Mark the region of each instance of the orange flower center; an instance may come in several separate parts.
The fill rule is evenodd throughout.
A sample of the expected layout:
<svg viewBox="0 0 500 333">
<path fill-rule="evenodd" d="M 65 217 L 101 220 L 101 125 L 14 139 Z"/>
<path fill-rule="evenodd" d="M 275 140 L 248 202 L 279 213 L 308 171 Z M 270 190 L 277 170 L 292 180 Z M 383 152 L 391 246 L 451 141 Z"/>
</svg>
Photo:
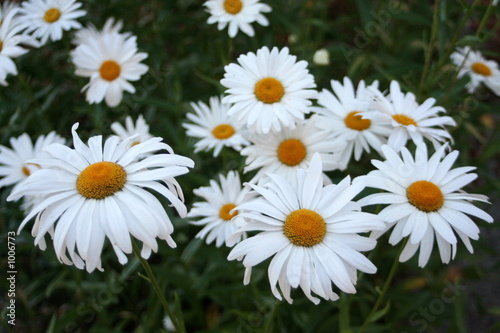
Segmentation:
<svg viewBox="0 0 500 333">
<path fill-rule="evenodd" d="M 444 202 L 444 197 L 439 187 L 433 183 L 425 180 L 421 180 L 413 183 L 408 187 L 406 192 L 409 203 L 416 207 L 418 209 L 424 212 L 431 212 L 439 210 L 442 206 Z"/>
<path fill-rule="evenodd" d="M 103 62 L 100 68 L 100 74 L 103 79 L 108 81 L 112 81 L 119 77 L 121 70 L 121 68 L 119 64 L 112 60 L 108 60 L 108 61 Z"/>
<path fill-rule="evenodd" d="M 223 5 L 226 12 L 230 14 L 234 15 L 240 12 L 243 6 L 243 4 L 241 0 L 225 0 Z"/>
<path fill-rule="evenodd" d="M 235 204 L 229 203 L 224 205 L 220 208 L 219 215 L 219 217 L 226 221 L 230 221 L 234 216 L 238 215 L 238 211 L 234 211 L 231 215 L 230 211 L 234 209 L 236 206 Z"/>
<path fill-rule="evenodd" d="M 344 119 L 345 125 L 349 128 L 355 130 L 362 131 L 369 128 L 371 125 L 371 121 L 368 119 L 363 119 L 361 115 L 360 116 L 358 111 L 351 111 Z"/>
<path fill-rule="evenodd" d="M 289 214 L 286 219 L 283 228 L 284 233 L 291 243 L 298 246 L 311 247 L 321 242 L 326 234 L 326 224 L 321 215 L 311 210 L 303 208 L 294 211 Z"/>
<path fill-rule="evenodd" d="M 405 126 L 412 125 L 417 126 L 417 122 L 410 117 L 409 117 L 403 114 L 397 114 L 392 116 L 392 118 L 397 122 Z"/>
<path fill-rule="evenodd" d="M 42 167 L 38 164 L 32 163 L 25 163 L 22 168 L 22 171 L 25 176 L 30 176 L 34 168 L 32 167 L 36 167 L 38 169 Z"/>
<path fill-rule="evenodd" d="M 49 23 L 52 23 L 60 19 L 61 13 L 57 8 L 51 8 L 47 10 L 44 15 L 44 20 Z"/>
<path fill-rule="evenodd" d="M 264 103 L 270 104 L 275 103 L 280 101 L 284 94 L 284 88 L 282 84 L 279 80 L 269 77 L 262 79 L 255 84 L 254 91 L 256 98 Z"/>
<path fill-rule="evenodd" d="M 213 128 L 212 133 L 213 136 L 218 139 L 221 140 L 227 139 L 231 137 L 235 134 L 235 130 L 231 125 L 227 124 L 221 124 Z"/>
<path fill-rule="evenodd" d="M 307 151 L 305 146 L 300 140 L 294 139 L 287 139 L 282 142 L 278 147 L 277 154 L 278 159 L 284 164 L 290 166 L 294 166 L 298 164 L 306 157 Z"/>
<path fill-rule="evenodd" d="M 0 39 L 0 53 L 2 51 L 3 47 L 3 43 Z M 1 20 L 0 22 L 0 27 L 1 25 Z"/>
<path fill-rule="evenodd" d="M 483 63 L 479 62 L 476 62 L 471 65 L 471 69 L 476 73 L 485 76 L 490 76 L 492 75 L 492 71 L 491 70 L 488 66 Z"/>
<path fill-rule="evenodd" d="M 81 195 L 89 199 L 104 199 L 104 198 L 112 195 L 123 188 L 126 182 L 127 176 L 125 171 L 121 165 L 112 162 L 104 161 L 100 162 L 94 163 L 85 168 L 79 175 L 76 182 L 76 189 Z"/>
</svg>

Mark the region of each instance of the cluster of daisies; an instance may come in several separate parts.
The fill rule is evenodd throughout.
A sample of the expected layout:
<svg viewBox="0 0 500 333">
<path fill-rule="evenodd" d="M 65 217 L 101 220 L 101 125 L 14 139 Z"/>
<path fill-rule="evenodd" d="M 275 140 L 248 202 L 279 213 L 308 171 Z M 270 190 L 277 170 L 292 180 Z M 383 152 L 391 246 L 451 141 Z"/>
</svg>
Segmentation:
<svg viewBox="0 0 500 333">
<path fill-rule="evenodd" d="M 221 82 L 226 94 L 191 104 L 192 109 L 183 125 L 188 136 L 195 138 L 194 152 L 212 151 L 215 159 L 227 148 L 239 152 L 244 169 L 241 176 L 236 169 L 217 175 L 208 185 L 192 190 L 199 199 L 189 210 L 184 204 L 183 191 L 176 179 L 195 166 L 191 159 L 176 154 L 161 138 L 151 135 L 144 117 L 110 125 L 116 135 L 105 138 L 93 135 L 85 144 L 77 133 L 78 123 L 72 127 L 72 147 L 65 145 L 66 140 L 54 132 L 41 136 L 33 143 L 27 133 L 11 140 L 11 148 L 0 146 L 0 187 L 12 186 L 9 201 L 22 199 L 25 216 L 18 230 L 34 219 L 32 231 L 36 245 L 45 250 L 47 233 L 53 239 L 54 249 L 61 262 L 89 271 L 102 270 L 101 254 L 107 237 L 120 263 L 125 264 L 136 239 L 142 243 L 141 255 L 146 258 L 158 250 L 157 237 L 174 248 L 173 225 L 165 210 L 165 200 L 182 216 L 201 229 L 197 235 L 209 244 L 232 247 L 227 260 L 241 260 L 245 268 L 244 284 L 249 284 L 253 267 L 270 258 L 268 276 L 273 296 L 292 303 L 291 289 L 300 287 L 308 299 L 317 304 L 321 299 L 335 300 L 339 297 L 333 286 L 346 293 L 356 293 L 357 272 L 376 273 L 376 266 L 362 253 L 374 249 L 379 238 L 390 230 L 389 244 L 405 243 L 399 261 L 406 261 L 418 253 L 418 266 L 426 266 L 436 242 L 442 263 L 447 263 L 455 256 L 459 241 L 472 253 L 471 239 L 478 240 L 479 230 L 471 216 L 491 223 L 493 218 L 470 202 L 488 202 L 486 196 L 466 193 L 461 189 L 476 178 L 472 167 L 452 168 L 459 152 L 452 150 L 452 136 L 448 130 L 457 124 L 432 97 L 420 103 L 412 92 L 404 92 L 397 81 L 392 81 L 387 89 L 380 89 L 378 82 L 359 81 L 356 86 L 349 77 L 331 81 L 331 88 L 319 91 L 305 61 L 291 54 L 288 48 L 263 47 L 254 52 L 240 55 L 235 63 L 227 65 Z M 121 103 L 123 91 L 134 93 L 133 85 L 149 68 L 142 62 L 148 55 L 138 51 L 136 37 L 121 31 L 123 23 L 108 19 L 101 31 L 91 25 L 83 29 L 75 19 L 85 15 L 76 1 L 28 0 L 18 6 L 7 2 L 2 7 L 0 33 L 0 83 L 17 69 L 11 59 L 27 51 L 18 44 L 27 43 L 34 45 L 60 39 L 63 30 L 77 29 L 71 58 L 76 68 L 76 75 L 90 78 L 84 89 L 88 103 L 106 102 L 110 107 Z M 218 30 L 228 27 L 229 37 L 235 37 L 239 29 L 251 36 L 255 33 L 250 23 L 269 24 L 263 13 L 271 12 L 271 7 L 256 0 L 209 0 L 204 3 L 210 14 L 208 23 L 218 23 Z M 467 89 L 472 93 L 481 82 L 499 95 L 499 71 L 495 62 L 484 59 L 479 53 L 466 48 L 451 55 L 461 77 L 467 73 L 471 78 Z M 375 154 L 372 171 L 352 179 L 344 172 L 369 154 Z M 329 175 L 341 173 L 344 178 L 335 184 Z M 374 189 L 377 193 L 359 197 L 366 187 Z M 382 205 L 382 210 L 375 214 L 366 206 Z"/>
<path fill-rule="evenodd" d="M 455 256 L 459 237 L 469 251 L 473 251 L 470 239 L 478 240 L 479 229 L 469 215 L 492 223 L 492 217 L 470 202 L 477 201 L 488 202 L 484 195 L 468 194 L 460 189 L 477 178 L 472 167 L 451 168 L 459 153 L 451 150 L 452 137 L 448 129 L 457 124 L 432 97 L 419 104 L 413 93 L 402 91 L 398 82 L 392 81 L 387 91 L 380 91 L 378 81 L 368 84 L 361 80 L 356 87 L 347 76 L 341 81 L 331 80 L 331 88 L 317 92 L 314 79 L 307 69 L 308 63 L 293 56 L 286 47 L 280 49 L 263 47 L 255 53 L 251 52 L 237 57 L 237 62 L 227 65 L 221 83 L 226 89 L 225 96 L 212 96 L 208 105 L 202 102 L 190 103 L 194 112 L 187 115 L 187 135 L 197 139 L 195 151 L 212 151 L 215 158 L 224 149 L 233 149 L 240 153 L 244 165 L 243 176 L 233 169 L 193 192 L 202 200 L 195 202 L 187 216 L 193 219 L 191 223 L 203 227 L 197 235 L 218 247 L 224 244 L 232 248 L 228 260 L 241 260 L 246 269 L 244 283 L 249 283 L 253 267 L 270 258 L 268 274 L 272 292 L 279 299 L 285 298 L 291 304 L 290 289 L 300 287 L 311 302 L 318 303 L 318 296 L 327 300 L 335 300 L 339 297 L 332 288 L 332 284 L 343 292 L 354 293 L 358 270 L 367 273 L 376 273 L 376 268 L 361 252 L 372 250 L 376 245 L 376 240 L 391 229 L 389 243 L 394 245 L 408 238 L 399 259 L 404 262 L 419 251 L 418 264 L 422 267 L 428 263 L 435 240 L 443 263 L 447 263 Z M 371 161 L 375 169 L 353 179 L 347 176 L 335 185 L 328 175 L 344 172 L 369 153 L 377 154 L 381 159 Z M 377 189 L 378 193 L 355 199 L 367 187 Z M 366 207 L 372 205 L 386 206 L 377 214 L 370 213 Z"/>
<path fill-rule="evenodd" d="M 122 22 L 116 22 L 111 18 L 107 20 L 101 31 L 91 24 L 84 28 L 77 19 L 87 14 L 85 10 L 81 10 L 82 4 L 73 0 L 27 0 L 19 4 L 8 1 L 4 2 L 0 8 L 0 84 L 6 86 L 6 79 L 9 74 L 18 75 L 17 68 L 14 59 L 28 52 L 27 46 L 34 47 L 41 47 L 49 41 L 57 41 L 63 38 L 63 31 L 76 30 L 73 41 L 76 47 L 71 52 L 71 59 L 75 67 L 75 75 L 89 78 L 88 84 L 81 90 L 86 92 L 86 100 L 90 103 L 99 103 L 104 100 L 109 107 L 116 107 L 122 100 L 124 91 L 135 94 L 135 87 L 128 81 L 138 81 L 148 70 L 148 66 L 140 62 L 149 56 L 142 52 L 138 52 L 136 37 L 129 33 L 121 33 Z"/>
</svg>

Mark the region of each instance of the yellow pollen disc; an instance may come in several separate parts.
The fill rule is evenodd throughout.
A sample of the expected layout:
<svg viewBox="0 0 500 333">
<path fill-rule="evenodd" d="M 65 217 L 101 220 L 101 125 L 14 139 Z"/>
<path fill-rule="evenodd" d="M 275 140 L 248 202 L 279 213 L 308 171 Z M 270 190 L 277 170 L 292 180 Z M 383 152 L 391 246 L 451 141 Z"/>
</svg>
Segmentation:
<svg viewBox="0 0 500 333">
<path fill-rule="evenodd" d="M 369 128 L 371 125 L 371 121 L 368 119 L 363 119 L 361 115 L 358 115 L 359 112 L 355 111 L 351 111 L 344 119 L 345 125 L 349 128 L 355 130 L 362 131 Z"/>
<path fill-rule="evenodd" d="M 491 70 L 488 66 L 480 62 L 476 62 L 471 65 L 471 69 L 476 73 L 485 76 L 490 76 L 492 75 L 492 71 Z"/>
<path fill-rule="evenodd" d="M 2 51 L 3 47 L 3 43 L 0 39 L 0 53 Z M 1 23 L 0 21 L 0 25 L 1 27 Z"/>
<path fill-rule="evenodd" d="M 234 211 L 232 214 L 229 212 L 237 206 L 231 203 L 229 203 L 222 206 L 219 212 L 219 217 L 226 221 L 230 221 L 232 218 L 238 214 L 238 211 Z"/>
<path fill-rule="evenodd" d="M 108 61 L 103 62 L 100 68 L 100 74 L 102 78 L 108 81 L 112 81 L 119 77 L 121 70 L 121 68 L 119 64 L 112 60 L 108 60 Z"/>
<path fill-rule="evenodd" d="M 403 114 L 397 114 L 392 116 L 392 118 L 397 122 L 405 126 L 412 125 L 417 126 L 417 123 L 412 118 L 407 116 Z"/>
<path fill-rule="evenodd" d="M 326 234 L 326 224 L 321 215 L 311 210 L 303 208 L 292 212 L 286 218 L 283 229 L 285 235 L 294 245 L 308 247 L 313 246 L 321 242 Z"/>
<path fill-rule="evenodd" d="M 90 199 L 102 199 L 112 195 L 123 188 L 127 178 L 126 173 L 122 166 L 112 162 L 105 161 L 103 162 L 98 162 L 90 165 L 83 170 L 79 175 L 76 182 L 77 191 L 83 196 Z"/>
<path fill-rule="evenodd" d="M 269 104 L 275 103 L 280 101 L 284 94 L 284 88 L 282 84 L 279 80 L 269 77 L 262 79 L 256 83 L 254 88 L 254 92 L 258 100 L 263 102 Z"/>
<path fill-rule="evenodd" d="M 141 143 L 140 141 L 135 141 L 131 143 L 130 147 L 136 146 L 137 145 Z"/>
<path fill-rule="evenodd" d="M 418 209 L 424 212 L 431 212 L 439 210 L 442 206 L 444 202 L 444 197 L 439 187 L 433 183 L 425 180 L 421 180 L 413 183 L 408 187 L 406 192 L 409 203 L 416 207 Z"/>
<path fill-rule="evenodd" d="M 38 164 L 32 163 L 27 163 L 23 165 L 22 170 L 23 174 L 27 176 L 30 176 L 31 172 L 30 168 L 28 166 L 30 165 L 38 167 L 36 168 L 40 168 L 42 167 Z"/>
<path fill-rule="evenodd" d="M 294 166 L 298 164 L 306 157 L 307 151 L 305 146 L 300 140 L 294 139 L 287 139 L 282 142 L 278 147 L 277 154 L 278 159 L 284 164 L 290 166 Z"/>
<path fill-rule="evenodd" d="M 215 127 L 214 127 L 212 131 L 212 135 L 216 138 L 222 140 L 227 139 L 231 137 L 235 134 L 235 130 L 231 125 L 225 124 L 221 124 Z"/>
<path fill-rule="evenodd" d="M 243 6 L 243 4 L 241 0 L 225 0 L 223 5 L 226 12 L 230 14 L 234 15 L 240 12 Z"/>
<path fill-rule="evenodd" d="M 52 23 L 60 19 L 61 13 L 57 8 L 51 8 L 47 10 L 44 15 L 44 20 L 49 23 Z"/>
</svg>

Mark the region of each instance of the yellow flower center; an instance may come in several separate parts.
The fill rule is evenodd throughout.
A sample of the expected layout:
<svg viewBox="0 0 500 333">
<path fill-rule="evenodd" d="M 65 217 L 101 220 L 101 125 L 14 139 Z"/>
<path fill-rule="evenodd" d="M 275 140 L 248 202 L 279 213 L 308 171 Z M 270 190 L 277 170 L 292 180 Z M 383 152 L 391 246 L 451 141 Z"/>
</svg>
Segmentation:
<svg viewBox="0 0 500 333">
<path fill-rule="evenodd" d="M 222 206 L 219 212 L 219 217 L 226 221 L 230 221 L 232 218 L 238 214 L 238 211 L 234 211 L 231 215 L 230 211 L 236 207 L 236 205 L 231 203 L 229 203 Z"/>
<path fill-rule="evenodd" d="M 284 94 L 284 88 L 282 84 L 279 80 L 269 77 L 262 79 L 255 84 L 254 92 L 258 100 L 263 102 L 269 104 L 275 103 L 280 101 Z"/>
<path fill-rule="evenodd" d="M 424 212 L 431 212 L 439 210 L 442 206 L 444 202 L 444 197 L 439 187 L 433 183 L 425 180 L 421 180 L 413 183 L 408 187 L 406 192 L 409 202 L 418 209 Z"/>
<path fill-rule="evenodd" d="M 79 175 L 76 182 L 77 191 L 83 196 L 89 199 L 102 199 L 112 195 L 123 188 L 126 182 L 127 176 L 123 167 L 113 162 L 104 161 L 92 164 L 85 168 Z"/>
<path fill-rule="evenodd" d="M 30 176 L 32 172 L 29 166 L 35 166 L 36 168 L 40 168 L 42 167 L 38 164 L 32 163 L 25 163 L 22 168 L 22 171 L 25 176 Z"/>
<path fill-rule="evenodd" d="M 0 53 L 2 51 L 3 47 L 3 43 L 0 39 Z M 0 21 L 0 25 L 1 27 L 1 23 Z"/>
<path fill-rule="evenodd" d="M 52 23 L 60 19 L 61 13 L 57 8 L 51 8 L 47 10 L 44 15 L 44 20 L 49 23 Z"/>
<path fill-rule="evenodd" d="M 471 69 L 476 73 L 485 76 L 490 76 L 492 75 L 492 71 L 491 70 L 488 66 L 483 63 L 479 62 L 476 62 L 471 65 Z"/>
<path fill-rule="evenodd" d="M 277 156 L 280 161 L 284 164 L 290 166 L 294 166 L 300 163 L 305 157 L 307 153 L 306 147 L 300 140 L 294 139 L 287 139 L 282 142 L 278 147 L 277 152 Z"/>
<path fill-rule="evenodd" d="M 119 77 L 121 70 L 121 68 L 119 64 L 112 60 L 108 60 L 108 61 L 103 62 L 100 68 L 100 74 L 102 78 L 108 81 L 112 81 Z"/>
<path fill-rule="evenodd" d="M 289 214 L 286 219 L 283 228 L 284 233 L 291 243 L 298 246 L 311 247 L 321 242 L 326 234 L 326 224 L 321 215 L 311 210 L 303 208 L 294 211 Z"/>
<path fill-rule="evenodd" d="M 397 114 L 392 116 L 392 118 L 397 122 L 405 126 L 412 125 L 417 126 L 417 122 L 410 117 L 409 117 L 403 114 Z"/>
<path fill-rule="evenodd" d="M 225 0 L 223 5 L 226 12 L 230 14 L 234 15 L 240 12 L 243 6 L 243 4 L 241 0 Z"/>
<path fill-rule="evenodd" d="M 231 125 L 225 124 L 221 124 L 213 128 L 212 133 L 215 138 L 222 140 L 227 139 L 231 137 L 235 134 L 235 130 Z"/>
<path fill-rule="evenodd" d="M 136 146 L 137 145 L 141 143 L 140 141 L 135 141 L 131 143 L 130 147 Z"/>
<path fill-rule="evenodd" d="M 368 119 L 363 119 L 361 115 L 360 116 L 358 111 L 351 111 L 344 119 L 345 125 L 349 128 L 355 130 L 362 131 L 369 128 L 371 125 L 371 121 Z"/>
</svg>

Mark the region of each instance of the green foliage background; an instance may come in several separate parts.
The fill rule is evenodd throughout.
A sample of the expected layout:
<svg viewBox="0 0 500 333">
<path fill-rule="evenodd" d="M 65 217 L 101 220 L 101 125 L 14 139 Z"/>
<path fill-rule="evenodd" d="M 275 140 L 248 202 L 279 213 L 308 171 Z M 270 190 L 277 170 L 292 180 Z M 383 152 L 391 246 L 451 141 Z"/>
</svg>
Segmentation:
<svg viewBox="0 0 500 333">
<path fill-rule="evenodd" d="M 465 189 L 469 192 L 489 195 L 494 205 L 480 207 L 498 218 L 498 169 L 500 140 L 497 129 L 500 99 L 485 88 L 474 94 L 466 94 L 466 79 L 457 80 L 455 68 L 448 59 L 457 46 L 470 45 L 490 58 L 500 62 L 499 7 L 488 6 L 488 1 L 375 1 L 265 0 L 274 10 L 267 15 L 270 27 L 254 26 L 257 35 L 252 38 L 240 33 L 233 39 L 206 22 L 208 16 L 199 0 L 105 1 L 82 1 L 88 14 L 79 21 L 101 27 L 108 17 L 124 21 L 124 30 L 136 34 L 140 50 L 150 54 L 145 62 L 151 69 L 136 85 L 136 95 L 127 94 L 119 107 L 109 109 L 105 104 L 89 105 L 80 91 L 87 80 L 75 76 L 70 57 L 72 32 L 66 33 L 62 41 L 50 43 L 16 59 L 19 75 L 8 77 L 9 87 L 0 87 L 0 144 L 10 146 L 8 139 L 27 132 L 33 139 L 52 130 L 69 139 L 71 124 L 80 122 L 79 134 L 84 139 L 96 134 L 111 135 L 110 123 L 143 114 L 153 135 L 160 136 L 178 153 L 193 158 L 197 166 L 187 175 L 179 178 L 189 208 L 196 199 L 191 190 L 204 185 L 220 172 L 243 168 L 243 159 L 235 152 L 226 149 L 220 158 L 214 159 L 211 152 L 193 154 L 194 139 L 186 137 L 182 126 L 191 101 L 204 101 L 225 91 L 219 83 L 224 73 L 223 67 L 240 55 L 264 46 L 288 46 L 294 55 L 309 62 L 319 90 L 330 87 L 329 82 L 349 76 L 354 82 L 379 80 L 381 89 L 387 89 L 391 80 L 399 81 L 403 89 L 415 93 L 420 102 L 433 96 L 459 124 L 451 130 L 455 141 L 453 146 L 461 152 L 456 166 L 474 165 L 479 179 Z M 373 305 L 398 250 L 387 244 L 387 237 L 383 237 L 369 256 L 378 268 L 378 273 L 360 277 L 356 295 L 341 295 L 341 301 L 312 304 L 299 291 L 292 293 L 294 305 L 276 301 L 270 291 L 267 278 L 267 261 L 255 267 L 250 286 L 242 286 L 243 268 L 240 262 L 227 262 L 228 248 L 217 248 L 193 237 L 200 229 L 178 218 L 173 210 L 166 207 L 175 224 L 174 238 L 179 246 L 172 250 L 164 243 L 149 261 L 170 303 L 178 300 L 188 332 L 261 332 L 268 324 L 273 332 L 356 332 Z M 16 237 L 16 326 L 6 324 L 6 309 L 1 312 L 2 330 L 17 332 L 162 332 L 165 313 L 151 287 L 140 275 L 144 273 L 138 260 L 130 255 L 128 265 L 121 266 L 108 245 L 103 252 L 104 273 L 96 271 L 90 274 L 59 263 L 50 244 L 45 252 L 35 248 L 30 233 L 32 222 Z M 500 305 L 494 282 L 500 277 L 499 247 L 497 239 L 500 234 L 497 222 L 490 225 L 480 221 L 481 240 L 473 242 L 475 253 L 470 255 L 461 244 L 455 260 L 449 266 L 441 263 L 436 249 L 425 269 L 418 268 L 415 258 L 399 266 L 378 320 L 370 325 L 368 332 L 494 332 L 499 330 Z M 5 202 L 11 188 L 0 189 L 0 271 L 7 272 L 7 232 L 16 231 L 23 216 L 17 203 Z M 352 164 L 346 172 L 354 177 L 372 170 L 369 160 L 377 156 L 367 156 L 360 163 Z M 330 51 L 331 65 L 323 66 L 312 65 L 312 56 L 319 47 Z M 350 308 L 349 329 L 340 320 L 339 307 L 342 302 Z M 333 181 L 343 178 L 346 173 L 331 172 Z M 457 296 L 450 302 L 443 302 L 443 294 Z M 6 280 L 2 278 L 0 286 L 8 290 Z M 289 42 L 292 34 L 297 41 Z"/>
</svg>

